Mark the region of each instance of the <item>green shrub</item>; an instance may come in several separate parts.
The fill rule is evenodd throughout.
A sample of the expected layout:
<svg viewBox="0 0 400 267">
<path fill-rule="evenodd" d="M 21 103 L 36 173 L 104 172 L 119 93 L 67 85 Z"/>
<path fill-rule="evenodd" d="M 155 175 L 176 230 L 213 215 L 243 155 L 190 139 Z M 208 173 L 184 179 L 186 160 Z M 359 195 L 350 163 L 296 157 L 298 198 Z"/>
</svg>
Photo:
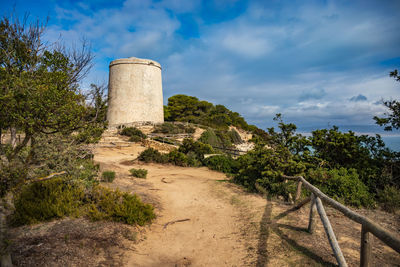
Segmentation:
<svg viewBox="0 0 400 267">
<path fill-rule="evenodd" d="M 204 144 L 208 144 L 215 148 L 229 148 L 233 147 L 233 144 L 239 144 L 243 142 L 238 132 L 234 129 L 229 130 L 213 129 L 209 128 L 204 132 L 202 134 L 198 141 L 204 143 Z"/>
<path fill-rule="evenodd" d="M 207 130 L 203 132 L 198 140 L 200 142 L 205 143 L 203 144 L 208 144 L 214 147 L 218 147 L 221 146 L 220 142 L 221 142 L 220 140 L 215 133 L 216 132 L 212 129 L 207 129 Z"/>
<path fill-rule="evenodd" d="M 231 142 L 234 144 L 239 144 L 243 143 L 243 141 L 240 136 L 238 132 L 234 129 L 231 129 L 231 130 L 227 132 L 227 136 L 229 137 Z"/>
<path fill-rule="evenodd" d="M 135 195 L 124 193 L 96 185 L 89 189 L 84 187 L 78 180 L 57 178 L 44 181 L 32 183 L 22 187 L 20 191 L 15 197 L 14 201 L 15 211 L 10 221 L 15 225 L 19 225 L 30 224 L 68 216 L 87 216 L 94 220 L 110 220 L 123 223 L 144 225 L 146 223 L 151 221 L 155 216 L 152 205 L 142 203 L 140 199 Z"/>
<path fill-rule="evenodd" d="M 75 163 L 81 164 L 75 168 L 68 170 L 67 173 L 72 177 L 74 177 L 84 182 L 87 187 L 89 187 L 98 184 L 98 180 L 96 180 L 97 175 L 99 170 L 99 165 L 94 163 L 93 160 L 89 159 L 84 159 L 86 160 L 80 160 Z"/>
<path fill-rule="evenodd" d="M 104 171 L 102 174 L 102 180 L 106 182 L 111 182 L 109 183 L 113 182 L 114 178 L 115 180 L 115 172 L 113 171 Z"/>
<path fill-rule="evenodd" d="M 121 132 L 120 133 L 121 135 L 128 136 L 130 137 L 129 141 L 133 142 L 137 142 L 141 140 L 144 139 L 148 138 L 147 137 L 143 132 L 135 127 L 126 127 L 128 128 L 123 128 Z M 137 140 L 139 140 L 138 141 L 134 141 Z"/>
<path fill-rule="evenodd" d="M 128 171 L 130 172 L 132 176 L 139 178 L 146 178 L 147 176 L 148 171 L 145 169 L 137 169 L 133 168 Z"/>
<path fill-rule="evenodd" d="M 194 152 L 190 151 L 186 154 L 187 158 L 189 167 L 190 166 L 195 167 L 199 167 L 203 166 L 203 164 L 202 162 Z"/>
<path fill-rule="evenodd" d="M 214 153 L 214 152 L 213 148 L 209 145 L 198 141 L 193 141 L 193 139 L 189 139 L 188 138 L 184 139 L 182 144 L 177 151 L 187 154 L 191 152 L 195 154 L 197 159 L 201 161 L 204 159 L 204 154 L 210 154 Z"/>
<path fill-rule="evenodd" d="M 128 193 L 123 193 L 118 190 L 114 191 L 104 187 L 96 186 L 90 194 L 91 203 L 89 204 L 88 213 L 89 217 L 94 220 L 107 220 L 132 224 L 144 225 L 156 217 L 155 216 L 152 205 L 144 204 L 136 195 L 132 195 Z"/>
<path fill-rule="evenodd" d="M 172 150 L 168 155 L 168 161 L 173 164 L 178 166 L 182 166 L 184 167 L 189 165 L 189 162 L 187 157 L 184 153 L 180 152 L 177 150 Z"/>
<path fill-rule="evenodd" d="M 218 130 L 209 128 L 204 132 L 202 134 L 198 141 L 207 144 L 211 145 L 212 147 L 219 148 L 228 148 L 232 147 L 232 142 L 230 137 L 225 130 Z"/>
<path fill-rule="evenodd" d="M 98 183 L 97 177 L 99 169 L 99 165 L 94 163 L 92 159 L 94 155 L 88 150 L 84 149 L 73 142 L 73 136 L 55 135 L 40 135 L 35 138 L 36 145 L 32 148 L 33 155 L 31 160 L 31 164 L 36 167 L 28 171 L 28 178 L 43 177 L 55 172 L 67 171 L 68 175 L 77 179 L 79 179 L 87 186 L 92 186 Z"/>
<path fill-rule="evenodd" d="M 15 212 L 12 219 L 13 224 L 18 225 L 37 223 L 37 222 L 50 220 L 54 218 L 61 218 L 65 216 L 76 215 L 79 213 L 79 209 L 84 203 L 85 188 L 81 185 L 75 183 L 71 180 L 64 180 L 61 178 L 55 178 L 41 182 L 36 182 L 23 186 L 20 193 L 17 196 L 14 202 L 15 208 Z"/>
<path fill-rule="evenodd" d="M 79 130 L 76 136 L 75 135 L 75 140 L 79 143 L 96 143 L 100 140 L 102 135 L 106 128 L 107 123 L 103 122 L 101 123 L 92 123 L 85 125 L 85 127 Z"/>
<path fill-rule="evenodd" d="M 4 196 L 9 190 L 15 187 L 26 179 L 27 175 L 27 170 L 25 165 L 19 162 L 5 163 L 0 162 L 0 198 Z"/>
<path fill-rule="evenodd" d="M 287 148 L 278 146 L 274 149 L 268 149 L 261 145 L 241 156 L 237 160 L 237 166 L 238 170 L 234 176 L 234 181 L 253 191 L 258 191 L 256 185 L 263 187 L 270 195 L 280 195 L 288 199 L 289 193 L 294 193 L 295 187 L 295 182 L 284 183 L 282 176 L 283 174 L 290 175 L 296 175 L 300 174 L 305 170 L 305 166 L 301 163 L 295 161 L 291 153 Z"/>
<path fill-rule="evenodd" d="M 306 177 L 309 182 L 318 188 L 323 192 L 334 199 L 342 203 L 358 207 L 362 206 L 367 207 L 372 207 L 374 204 L 373 196 L 370 194 L 366 185 L 362 183 L 355 169 L 345 169 L 347 168 L 333 169 L 329 170 L 324 168 L 320 168 L 316 169 L 310 169 L 307 174 Z"/>
<path fill-rule="evenodd" d="M 392 213 L 396 213 L 396 211 L 400 209 L 400 190 L 397 188 L 393 186 L 386 185 L 383 190 L 379 191 L 378 194 L 378 198 L 384 210 Z"/>
<path fill-rule="evenodd" d="M 204 160 L 205 165 L 209 168 L 213 170 L 214 170 L 230 174 L 236 172 L 237 170 L 238 165 L 236 161 L 232 158 L 228 156 L 224 155 L 215 155 L 217 156 L 212 156 Z"/>
<path fill-rule="evenodd" d="M 167 163 L 168 161 L 168 156 L 160 153 L 158 150 L 151 148 L 147 148 L 149 149 L 144 150 L 138 157 L 139 160 L 148 163 L 152 162 L 157 163 Z"/>
<path fill-rule="evenodd" d="M 140 136 L 134 135 L 135 136 L 131 136 L 128 141 L 131 142 L 138 142 L 142 141 L 142 138 Z"/>
<path fill-rule="evenodd" d="M 174 124 L 169 122 L 165 122 L 165 123 L 158 125 L 156 125 L 154 130 L 153 133 L 173 134 L 178 134 L 187 133 L 191 134 L 195 132 L 195 128 L 188 125 L 180 124 Z"/>
</svg>

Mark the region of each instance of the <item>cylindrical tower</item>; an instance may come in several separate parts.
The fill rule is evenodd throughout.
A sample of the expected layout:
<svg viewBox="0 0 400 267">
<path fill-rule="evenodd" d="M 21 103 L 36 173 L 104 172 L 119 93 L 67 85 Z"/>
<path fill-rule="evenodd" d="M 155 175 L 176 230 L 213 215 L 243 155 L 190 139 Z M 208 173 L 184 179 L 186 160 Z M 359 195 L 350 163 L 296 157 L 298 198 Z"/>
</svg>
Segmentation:
<svg viewBox="0 0 400 267">
<path fill-rule="evenodd" d="M 146 59 L 132 58 L 120 59 L 112 61 L 109 66 L 108 110 L 107 117 L 109 124 L 111 128 L 121 125 L 127 125 L 139 122 L 145 122 L 160 123 L 164 122 L 163 107 L 162 82 L 161 73 L 161 66 L 158 62 Z"/>
</svg>

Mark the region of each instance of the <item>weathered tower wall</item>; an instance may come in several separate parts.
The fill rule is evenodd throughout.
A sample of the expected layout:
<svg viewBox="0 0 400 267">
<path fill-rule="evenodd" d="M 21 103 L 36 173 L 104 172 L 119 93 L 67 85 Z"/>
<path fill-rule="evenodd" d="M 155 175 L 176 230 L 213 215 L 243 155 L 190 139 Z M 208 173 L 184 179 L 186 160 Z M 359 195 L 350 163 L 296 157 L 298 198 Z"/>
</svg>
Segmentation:
<svg viewBox="0 0 400 267">
<path fill-rule="evenodd" d="M 157 62 L 148 59 L 130 58 L 118 59 L 111 62 L 109 66 L 109 80 L 108 97 L 109 97 L 107 118 L 109 123 L 109 127 L 112 128 L 122 125 L 130 125 L 143 122 L 160 123 L 164 122 L 163 107 L 162 82 L 161 73 L 161 65 Z"/>
</svg>

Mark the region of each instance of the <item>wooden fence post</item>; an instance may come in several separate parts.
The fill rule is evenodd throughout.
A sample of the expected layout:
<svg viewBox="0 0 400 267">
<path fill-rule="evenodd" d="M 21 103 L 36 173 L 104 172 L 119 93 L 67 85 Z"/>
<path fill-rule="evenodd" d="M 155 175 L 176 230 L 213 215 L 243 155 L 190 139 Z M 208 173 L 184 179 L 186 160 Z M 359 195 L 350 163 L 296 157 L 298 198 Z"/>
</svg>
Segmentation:
<svg viewBox="0 0 400 267">
<path fill-rule="evenodd" d="M 296 194 L 295 198 L 294 202 L 295 200 L 295 203 L 300 199 L 302 186 L 302 183 L 299 179 L 297 186 Z"/>
<path fill-rule="evenodd" d="M 340 267 L 346 267 L 348 266 L 345 260 L 338 243 L 334 233 L 331 225 L 327 216 L 321 200 L 319 197 L 316 197 L 316 206 L 322 222 L 326 233 L 330 244 L 333 251 L 336 259 Z"/>
<path fill-rule="evenodd" d="M 314 232 L 315 228 L 315 211 L 316 209 L 315 196 L 312 192 L 311 194 L 311 201 L 310 208 L 309 219 L 308 232 L 312 234 Z"/>
<path fill-rule="evenodd" d="M 369 232 L 366 226 L 362 225 L 361 234 L 361 241 L 360 260 L 360 266 L 363 267 L 367 267 L 371 266 L 371 240 L 369 234 Z"/>
<path fill-rule="evenodd" d="M 330 224 L 328 218 L 322 205 L 322 200 L 326 203 L 342 213 L 348 218 L 362 225 L 361 247 L 360 256 L 360 262 L 361 266 L 371 266 L 371 239 L 369 239 L 369 233 L 372 234 L 394 250 L 400 254 L 400 238 L 395 234 L 385 229 L 370 219 L 360 214 L 353 211 L 342 204 L 332 199 L 323 193 L 316 187 L 311 184 L 301 176 L 291 176 L 281 175 L 285 179 L 297 180 L 301 181 L 304 187 L 312 192 L 311 197 L 305 200 L 312 198 L 317 198 L 316 204 L 317 208 L 330 242 L 332 241 L 331 246 L 337 241 Z M 310 207 L 310 219 L 308 228 L 309 232 L 312 232 L 313 224 L 313 209 Z M 296 206 L 300 207 L 302 206 L 307 202 L 303 200 L 303 201 Z M 334 251 L 336 256 L 335 248 L 331 247 Z M 312 201 L 311 206 L 312 208 L 314 206 Z M 339 265 L 341 264 L 338 259 Z"/>
</svg>

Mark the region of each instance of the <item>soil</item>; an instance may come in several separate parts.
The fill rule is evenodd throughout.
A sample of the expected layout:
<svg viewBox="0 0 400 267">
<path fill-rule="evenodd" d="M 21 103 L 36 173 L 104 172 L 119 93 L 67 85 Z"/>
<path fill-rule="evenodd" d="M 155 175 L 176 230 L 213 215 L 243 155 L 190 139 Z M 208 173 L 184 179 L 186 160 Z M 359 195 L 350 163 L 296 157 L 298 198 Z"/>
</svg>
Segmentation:
<svg viewBox="0 0 400 267">
<path fill-rule="evenodd" d="M 84 219 L 67 218 L 62 220 L 11 229 L 10 235 L 13 260 L 16 266 L 324 266 L 335 265 L 335 261 L 321 223 L 318 219 L 315 234 L 306 233 L 308 220 L 309 204 L 298 210 L 293 210 L 293 206 L 278 200 L 268 200 L 262 196 L 246 192 L 240 187 L 231 183 L 224 174 L 203 168 L 186 168 L 169 165 L 143 164 L 134 159 L 146 148 L 138 144 L 133 144 L 128 147 L 97 147 L 94 160 L 100 164 L 102 170 L 113 170 L 118 174 L 113 183 L 104 185 L 137 194 L 146 202 L 154 205 L 157 217 L 150 226 L 139 227 L 107 222 L 91 222 Z M 359 266 L 360 226 L 334 210 L 325 208 L 349 266 Z M 373 237 L 373 266 L 400 266 L 400 255 Z M 358 210 L 394 233 L 400 234 L 400 216 L 378 211 Z M 130 168 L 143 168 L 149 171 L 146 179 L 135 178 L 129 175 Z"/>
</svg>

